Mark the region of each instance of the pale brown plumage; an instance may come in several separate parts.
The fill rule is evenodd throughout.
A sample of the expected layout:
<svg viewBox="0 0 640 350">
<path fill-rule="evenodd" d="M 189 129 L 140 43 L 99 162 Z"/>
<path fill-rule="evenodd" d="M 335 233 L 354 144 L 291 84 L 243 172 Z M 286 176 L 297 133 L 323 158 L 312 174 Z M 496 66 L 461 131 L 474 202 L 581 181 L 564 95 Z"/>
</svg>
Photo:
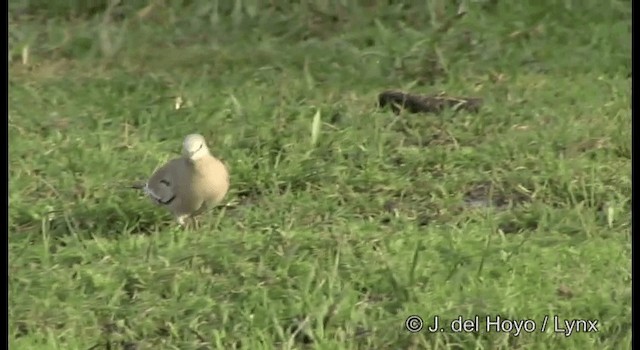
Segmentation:
<svg viewBox="0 0 640 350">
<path fill-rule="evenodd" d="M 183 144 L 183 156 L 169 161 L 154 172 L 144 187 L 144 191 L 157 205 L 166 207 L 174 216 L 180 225 L 184 225 L 186 219 L 202 213 L 206 209 L 219 204 L 224 198 L 229 188 L 229 175 L 226 166 L 219 160 L 210 154 L 205 141 L 201 135 L 193 134 L 186 137 Z"/>
</svg>

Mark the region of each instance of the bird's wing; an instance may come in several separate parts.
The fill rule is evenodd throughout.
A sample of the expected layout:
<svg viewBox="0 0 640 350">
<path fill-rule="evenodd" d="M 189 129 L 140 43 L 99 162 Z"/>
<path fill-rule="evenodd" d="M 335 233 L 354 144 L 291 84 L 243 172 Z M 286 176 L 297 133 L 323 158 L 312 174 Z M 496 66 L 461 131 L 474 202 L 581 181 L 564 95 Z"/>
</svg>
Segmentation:
<svg viewBox="0 0 640 350">
<path fill-rule="evenodd" d="M 172 203 L 179 194 L 179 183 L 183 165 L 179 158 L 170 161 L 155 171 L 146 184 L 143 189 L 145 193 L 159 204 L 168 205 Z"/>
</svg>

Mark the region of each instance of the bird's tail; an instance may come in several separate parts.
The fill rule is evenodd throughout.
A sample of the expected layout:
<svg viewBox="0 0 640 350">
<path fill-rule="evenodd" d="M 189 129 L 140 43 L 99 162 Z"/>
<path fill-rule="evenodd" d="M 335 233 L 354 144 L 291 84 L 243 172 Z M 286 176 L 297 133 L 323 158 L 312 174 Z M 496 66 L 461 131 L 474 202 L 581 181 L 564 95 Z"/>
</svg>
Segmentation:
<svg viewBox="0 0 640 350">
<path fill-rule="evenodd" d="M 135 183 L 125 187 L 128 188 L 133 189 L 140 190 L 144 189 L 146 185 L 146 183 Z"/>
</svg>

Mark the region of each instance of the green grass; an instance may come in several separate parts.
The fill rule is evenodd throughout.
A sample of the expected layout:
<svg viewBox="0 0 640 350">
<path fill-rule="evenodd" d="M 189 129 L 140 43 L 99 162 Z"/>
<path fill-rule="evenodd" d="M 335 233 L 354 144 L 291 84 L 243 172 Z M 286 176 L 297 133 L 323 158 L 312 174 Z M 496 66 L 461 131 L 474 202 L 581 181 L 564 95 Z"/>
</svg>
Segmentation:
<svg viewBox="0 0 640 350">
<path fill-rule="evenodd" d="M 413 7 L 380 1 L 220 2 L 171 0 L 152 8 L 136 0 L 110 9 L 101 2 L 12 2 L 10 19 L 9 144 L 9 344 L 12 349 L 620 349 L 631 349 L 631 182 L 630 1 L 465 1 L 466 16 L 452 20 L 457 10 L 452 1 L 415 1 Z M 231 171 L 230 206 L 203 215 L 198 231 L 180 230 L 169 214 L 125 186 L 147 177 L 157 166 L 179 152 L 184 135 L 201 132 Z M 377 94 L 389 88 L 484 98 L 481 113 L 395 114 L 376 107 Z M 436 315 L 445 320 L 488 316 L 537 321 L 537 332 L 516 336 L 503 332 L 468 332 L 408 333 L 404 320 L 415 313 L 428 321 Z M 598 333 L 554 334 L 552 320 L 546 332 L 539 332 L 544 316 L 599 321 Z M 316 141 L 311 138 L 315 115 L 322 124 Z M 176 96 L 185 101 L 183 109 L 174 108 Z"/>
</svg>

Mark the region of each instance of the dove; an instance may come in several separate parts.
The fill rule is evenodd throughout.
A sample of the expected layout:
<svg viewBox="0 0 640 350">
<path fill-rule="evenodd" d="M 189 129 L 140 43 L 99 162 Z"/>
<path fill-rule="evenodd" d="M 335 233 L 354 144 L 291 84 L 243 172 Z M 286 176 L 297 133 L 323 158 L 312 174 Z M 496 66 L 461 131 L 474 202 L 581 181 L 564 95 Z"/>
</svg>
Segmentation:
<svg viewBox="0 0 640 350">
<path fill-rule="evenodd" d="M 230 185 L 227 167 L 218 159 L 211 155 L 203 136 L 196 134 L 190 134 L 184 139 L 181 157 L 169 161 L 156 170 L 142 187 L 143 191 L 156 205 L 166 207 L 173 215 L 180 226 L 185 226 L 187 218 L 193 218 L 208 208 L 219 204 L 224 198 L 228 191 Z"/>
</svg>

